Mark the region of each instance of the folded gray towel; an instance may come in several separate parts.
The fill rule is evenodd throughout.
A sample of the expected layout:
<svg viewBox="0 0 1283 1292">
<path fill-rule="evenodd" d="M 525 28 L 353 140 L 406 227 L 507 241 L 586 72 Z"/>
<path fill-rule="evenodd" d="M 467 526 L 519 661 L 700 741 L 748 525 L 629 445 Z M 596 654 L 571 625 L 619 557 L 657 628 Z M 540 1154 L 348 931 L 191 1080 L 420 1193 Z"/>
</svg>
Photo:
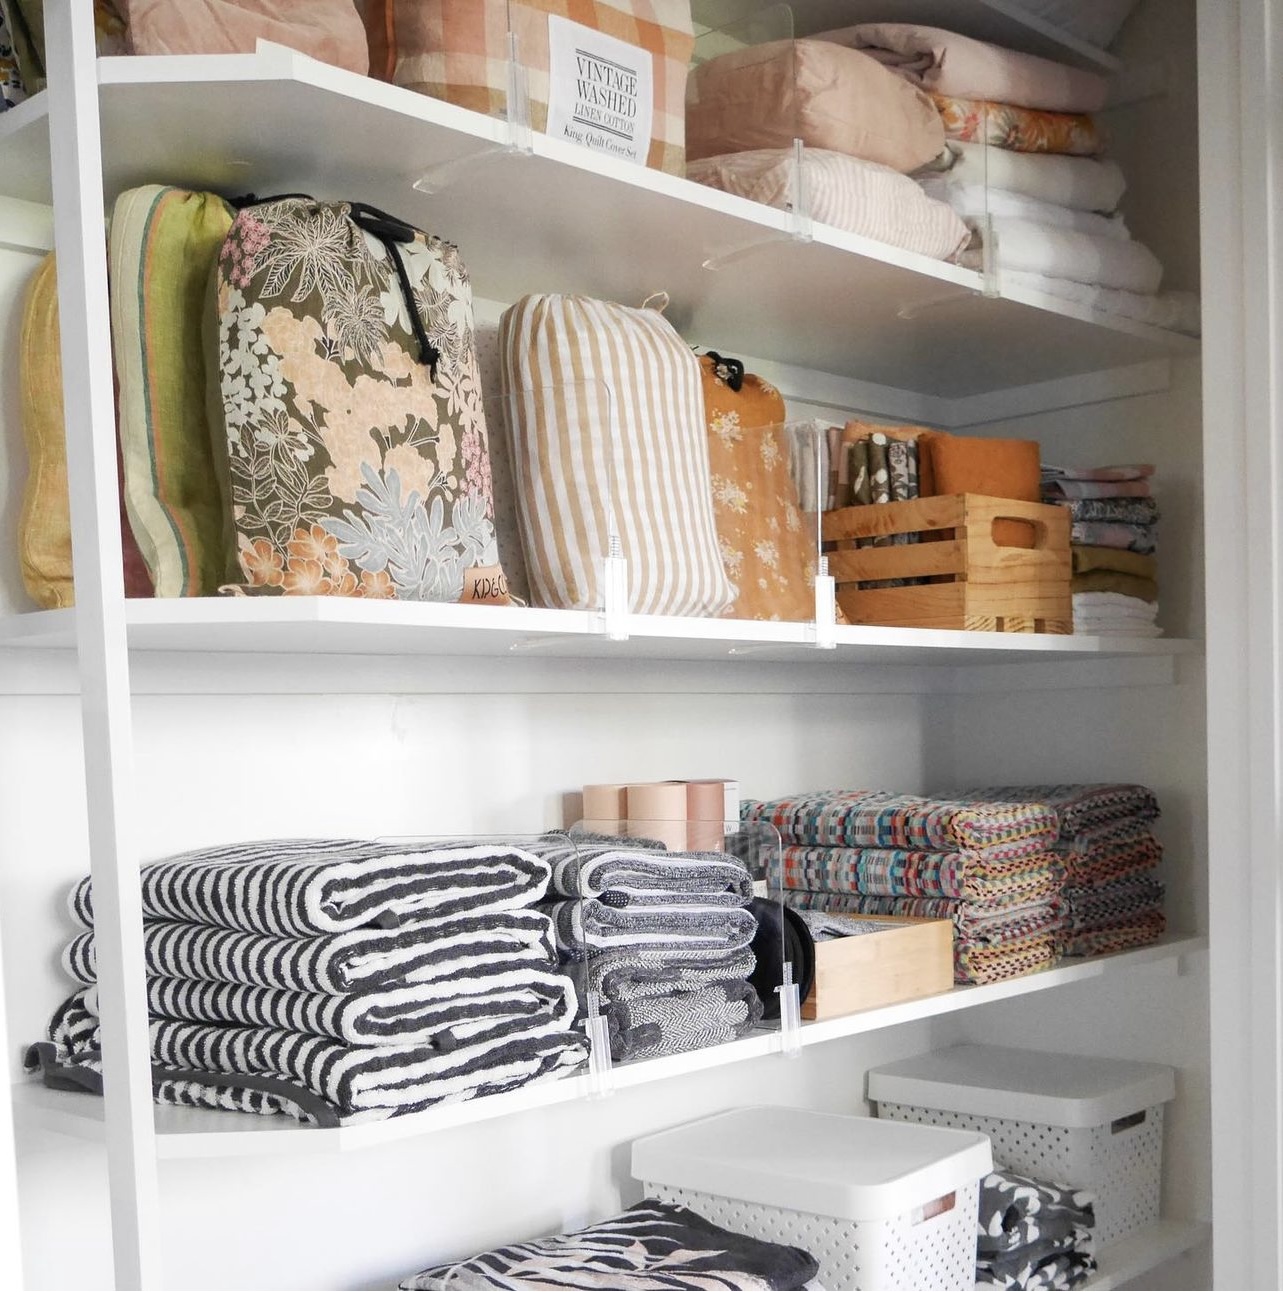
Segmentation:
<svg viewBox="0 0 1283 1292">
<path fill-rule="evenodd" d="M 620 1061 L 653 1058 L 726 1043 L 744 1035 L 761 1021 L 763 1010 L 755 989 L 741 978 L 689 992 L 609 1003 L 606 1013 L 613 1059 Z"/>
<path fill-rule="evenodd" d="M 610 1000 L 634 1000 L 691 991 L 729 980 L 750 978 L 756 966 L 756 958 L 751 949 L 720 953 L 693 951 L 677 953 L 670 951 L 638 951 L 623 949 L 604 952 L 588 961 L 586 980 L 581 970 L 578 976 L 581 983 Z"/>
<path fill-rule="evenodd" d="M 692 904 L 614 908 L 598 898 L 581 901 L 567 900 L 544 908 L 554 921 L 558 947 L 564 960 L 577 961 L 609 949 L 689 949 L 720 952 L 740 951 L 750 945 L 756 931 L 756 920 L 745 908 Z"/>
</svg>

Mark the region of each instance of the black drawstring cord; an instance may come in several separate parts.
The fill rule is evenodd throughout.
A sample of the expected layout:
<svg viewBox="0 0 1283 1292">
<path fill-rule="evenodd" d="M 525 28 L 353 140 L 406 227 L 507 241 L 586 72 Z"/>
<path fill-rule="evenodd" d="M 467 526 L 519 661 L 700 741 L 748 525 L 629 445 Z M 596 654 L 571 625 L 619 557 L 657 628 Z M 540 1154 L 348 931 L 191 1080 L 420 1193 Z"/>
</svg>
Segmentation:
<svg viewBox="0 0 1283 1292">
<path fill-rule="evenodd" d="M 441 354 L 430 338 L 419 310 L 405 264 L 396 244 L 412 242 L 417 234 L 412 226 L 365 203 L 353 202 L 349 204 L 353 222 L 380 241 L 394 267 L 407 310 L 411 328 L 419 347 L 419 362 L 429 369 L 430 380 L 435 384 Z M 305 194 L 290 193 L 260 199 L 253 194 L 231 199 L 230 204 L 238 211 L 250 206 L 290 199 L 316 200 Z"/>
<path fill-rule="evenodd" d="M 745 373 L 745 368 L 742 361 L 732 358 L 724 357 L 714 351 L 710 350 L 705 353 L 714 363 L 716 376 L 723 380 L 732 391 L 738 394 L 741 390 Z"/>
</svg>

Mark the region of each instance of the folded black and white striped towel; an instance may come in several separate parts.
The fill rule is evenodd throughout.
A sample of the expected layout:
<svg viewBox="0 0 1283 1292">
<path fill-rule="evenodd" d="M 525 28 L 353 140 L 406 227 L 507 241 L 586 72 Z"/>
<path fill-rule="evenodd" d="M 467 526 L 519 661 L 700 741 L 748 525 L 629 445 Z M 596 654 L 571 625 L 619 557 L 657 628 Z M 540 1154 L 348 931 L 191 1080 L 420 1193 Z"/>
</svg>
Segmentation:
<svg viewBox="0 0 1283 1292">
<path fill-rule="evenodd" d="M 149 1024 L 153 1063 L 167 1077 L 201 1083 L 208 1077 L 244 1079 L 250 1089 L 259 1076 L 297 1089 L 306 1107 L 309 1096 L 322 1101 L 340 1118 L 363 1112 L 401 1114 L 444 1102 L 456 1102 L 511 1089 L 543 1076 L 570 1071 L 583 1062 L 585 1042 L 563 1022 L 541 1021 L 503 1039 L 466 1043 L 445 1051 L 425 1046 L 345 1046 L 325 1038 L 275 1029 L 219 1026 L 155 1019 Z M 96 1019 L 86 1010 L 84 988 L 68 999 L 56 1014 L 49 1030 L 57 1064 L 75 1065 L 79 1059 L 101 1057 L 101 1041 Z M 39 1047 L 32 1047 L 27 1066 L 41 1065 Z M 45 1054 L 45 1070 L 56 1070 Z"/>
<path fill-rule="evenodd" d="M 430 1045 L 442 1051 L 475 1041 L 495 1039 L 523 1031 L 531 1022 L 550 1021 L 567 1027 L 577 1014 L 578 999 L 572 979 L 554 969 L 536 967 L 526 960 L 491 964 L 479 975 L 344 995 L 294 991 L 242 984 L 151 976 L 147 981 L 150 1015 L 154 1018 L 222 1025 L 266 1027 L 331 1038 L 352 1045 Z M 85 1010 L 97 1017 L 97 987 L 91 987 L 85 998 Z"/>
<path fill-rule="evenodd" d="M 479 914 L 529 906 L 546 896 L 551 870 L 547 861 L 510 844 L 408 844 L 358 840 L 269 840 L 201 849 L 149 864 L 141 869 L 143 914 L 154 919 L 184 921 L 275 936 L 307 936 L 373 927 L 394 928 L 420 917 L 438 918 L 457 913 Z M 71 892 L 68 903 L 74 918 L 88 929 L 93 925 L 92 884 L 86 877 Z"/>
<path fill-rule="evenodd" d="M 757 961 L 751 948 L 727 953 L 685 952 L 678 955 L 670 951 L 637 951 L 626 949 L 606 951 L 589 960 L 583 985 L 611 1000 L 630 1001 L 682 992 L 689 992 L 721 982 L 737 979 L 748 979 L 754 972 Z"/>
<path fill-rule="evenodd" d="M 726 1043 L 747 1034 L 762 1018 L 763 1007 L 753 986 L 742 978 L 691 991 L 662 996 L 611 1002 L 606 1011 L 612 1057 L 619 1061 L 654 1058 Z"/>
<path fill-rule="evenodd" d="M 818 1274 L 818 1264 L 808 1252 L 727 1231 L 679 1205 L 647 1199 L 616 1216 L 575 1232 L 499 1248 L 459 1262 L 431 1267 L 403 1281 L 398 1287 L 407 1290 L 545 1289 L 594 1290 L 640 1289 L 650 1292 L 702 1292 L 721 1289 L 799 1289 L 810 1283 Z"/>
<path fill-rule="evenodd" d="M 609 893 L 613 905 L 668 905 L 688 900 L 721 905 L 746 905 L 752 896 L 752 880 L 742 860 L 717 852 L 675 852 L 640 847 L 609 838 L 576 834 L 530 844 L 531 850 L 552 864 L 550 893 L 568 897 L 601 897 Z"/>
<path fill-rule="evenodd" d="M 580 901 L 568 900 L 543 907 L 554 921 L 558 948 L 565 961 L 581 960 L 602 951 L 620 948 L 660 950 L 666 948 L 732 953 L 750 946 L 757 929 L 755 917 L 746 908 L 694 904 L 616 908 L 597 898 Z"/>
<path fill-rule="evenodd" d="M 545 969 L 556 965 L 552 925 L 544 913 L 534 910 L 516 910 L 476 916 L 456 916 L 441 920 L 421 920 L 396 930 L 360 930 L 305 938 L 268 936 L 185 923 L 147 920 L 144 926 L 144 951 L 147 973 L 155 976 L 250 985 L 340 995 L 386 987 L 438 981 L 464 982 L 517 959 Z M 63 952 L 63 966 L 73 980 L 90 985 L 97 979 L 93 933 L 79 935 Z"/>
</svg>

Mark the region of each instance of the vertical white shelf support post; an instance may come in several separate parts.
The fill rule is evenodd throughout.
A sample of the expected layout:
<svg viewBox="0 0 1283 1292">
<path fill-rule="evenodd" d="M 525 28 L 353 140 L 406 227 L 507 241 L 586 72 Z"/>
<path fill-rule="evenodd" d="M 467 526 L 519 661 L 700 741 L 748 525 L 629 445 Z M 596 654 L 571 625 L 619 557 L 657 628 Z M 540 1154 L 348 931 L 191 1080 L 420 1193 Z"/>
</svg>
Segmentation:
<svg viewBox="0 0 1283 1292">
<path fill-rule="evenodd" d="M 119 514 L 100 123 L 93 6 L 85 0 L 54 0 L 45 6 L 49 60 L 49 121 L 76 602 L 76 617 L 90 856 L 93 877 L 97 966 L 103 1045 L 106 1131 L 115 1276 L 118 1288 L 161 1287 L 158 1190 L 135 812 L 134 759 Z"/>
</svg>

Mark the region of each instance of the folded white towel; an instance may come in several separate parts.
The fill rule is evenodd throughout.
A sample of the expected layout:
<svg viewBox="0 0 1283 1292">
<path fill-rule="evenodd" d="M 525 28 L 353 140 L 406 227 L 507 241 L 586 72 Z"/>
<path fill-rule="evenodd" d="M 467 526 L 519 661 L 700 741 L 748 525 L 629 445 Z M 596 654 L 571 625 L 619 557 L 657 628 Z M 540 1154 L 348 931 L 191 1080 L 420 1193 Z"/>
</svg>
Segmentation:
<svg viewBox="0 0 1283 1292">
<path fill-rule="evenodd" d="M 952 163 L 939 172 L 948 183 L 997 189 L 1082 211 L 1110 213 L 1116 210 L 1126 187 L 1126 181 L 1117 163 L 1111 160 L 1062 155 L 1025 153 L 950 140 L 947 144 L 945 161 Z M 920 178 L 938 169 L 944 163 L 933 163 L 918 174 Z"/>
<path fill-rule="evenodd" d="M 931 174 L 919 178 L 919 185 L 929 198 L 947 203 L 962 218 L 974 224 L 988 216 L 1007 217 L 1072 229 L 1102 237 L 1126 240 L 1131 237 L 1122 214 L 1105 215 L 1071 208 L 1006 190 L 985 187 L 981 184 L 951 181 L 947 175 Z"/>
<path fill-rule="evenodd" d="M 1152 294 L 1158 290 L 1163 272 L 1162 265 L 1149 249 L 1139 242 L 1095 235 L 1078 230 L 997 215 L 989 222 L 996 242 L 996 262 L 1000 268 L 1040 274 L 1118 290 Z M 977 268 L 981 267 L 982 251 L 968 250 L 962 257 L 962 263 Z"/>
<path fill-rule="evenodd" d="M 1126 318 L 1152 326 L 1197 336 L 1201 330 L 1200 299 L 1196 293 L 1185 291 L 1165 291 L 1153 294 L 1142 294 L 1007 268 L 999 266 L 999 288 L 1005 294 L 1012 289 L 1043 293 L 1084 305 L 1101 313 Z"/>
</svg>

